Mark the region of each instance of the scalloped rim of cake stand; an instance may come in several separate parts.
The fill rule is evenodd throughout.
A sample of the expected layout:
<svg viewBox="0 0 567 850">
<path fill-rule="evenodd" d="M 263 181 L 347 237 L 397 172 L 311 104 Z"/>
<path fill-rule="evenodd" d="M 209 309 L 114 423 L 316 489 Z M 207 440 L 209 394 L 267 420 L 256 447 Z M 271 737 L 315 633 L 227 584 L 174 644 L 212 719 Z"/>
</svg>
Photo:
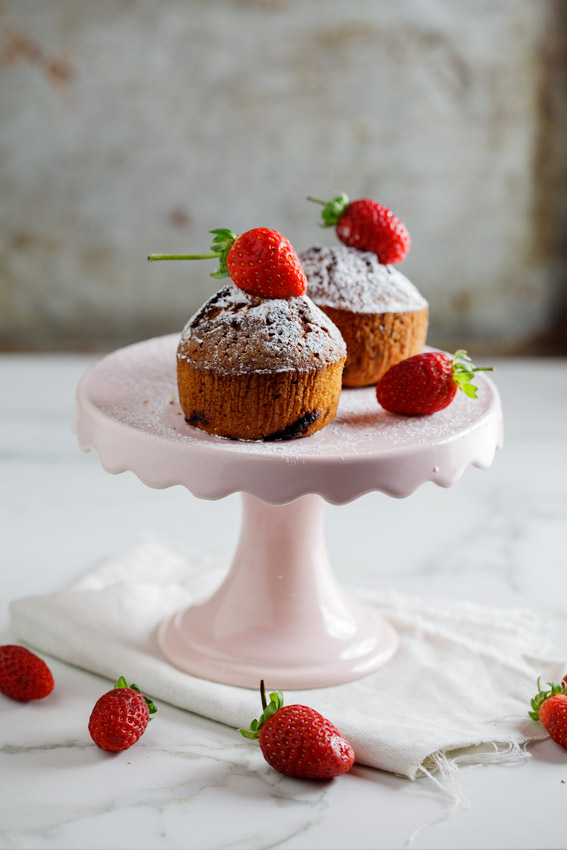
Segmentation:
<svg viewBox="0 0 567 850">
<path fill-rule="evenodd" d="M 385 412 L 376 401 L 374 387 L 343 390 L 334 422 L 312 436 L 285 442 L 235 441 L 209 434 L 186 424 L 177 398 L 176 357 L 178 334 L 143 341 L 108 354 L 88 370 L 78 386 L 74 428 L 82 451 L 97 450 L 105 470 L 114 474 L 130 470 L 145 484 L 158 489 L 181 484 L 201 499 L 219 499 L 236 492 L 245 492 L 271 505 L 284 505 L 306 494 L 317 494 L 333 505 L 345 504 L 369 492 L 379 491 L 396 498 L 407 497 L 428 480 L 444 488 L 456 483 L 469 465 L 487 469 L 503 440 L 503 423 L 499 393 L 490 379 L 481 373 L 476 376 L 480 397 L 473 401 L 460 392 L 449 407 L 429 417 L 399 417 Z"/>
</svg>

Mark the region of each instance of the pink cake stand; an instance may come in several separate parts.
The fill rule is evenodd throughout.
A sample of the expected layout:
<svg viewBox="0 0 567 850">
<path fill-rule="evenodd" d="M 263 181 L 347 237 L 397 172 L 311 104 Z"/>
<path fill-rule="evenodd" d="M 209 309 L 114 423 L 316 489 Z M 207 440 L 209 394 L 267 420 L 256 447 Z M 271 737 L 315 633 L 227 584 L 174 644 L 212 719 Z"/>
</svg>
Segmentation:
<svg viewBox="0 0 567 850">
<path fill-rule="evenodd" d="M 256 688 L 261 677 L 282 690 L 326 686 L 362 677 L 387 662 L 397 650 L 397 636 L 391 625 L 373 610 L 349 599 L 335 579 L 327 555 L 323 532 L 323 499 L 339 506 L 373 490 L 404 498 L 428 480 L 447 488 L 455 483 L 469 465 L 488 469 L 502 440 L 502 416 L 498 392 L 488 377 L 478 374 L 479 399 L 471 401 L 461 392 L 448 409 L 429 417 L 407 418 L 390 415 L 377 405 L 374 388 L 343 391 L 335 421 L 310 438 L 274 443 L 232 441 L 204 433 L 186 424 L 177 397 L 175 358 L 178 335 L 144 341 L 110 354 L 89 369 L 78 387 L 75 427 L 81 449 L 98 451 L 103 467 L 112 474 L 132 470 L 147 486 L 162 488 L 181 484 L 199 498 L 218 499 L 234 492 L 243 492 L 243 519 L 239 543 L 225 582 L 207 602 L 178 612 L 160 625 L 159 642 L 165 657 L 176 666 L 200 677 L 229 684 Z"/>
</svg>

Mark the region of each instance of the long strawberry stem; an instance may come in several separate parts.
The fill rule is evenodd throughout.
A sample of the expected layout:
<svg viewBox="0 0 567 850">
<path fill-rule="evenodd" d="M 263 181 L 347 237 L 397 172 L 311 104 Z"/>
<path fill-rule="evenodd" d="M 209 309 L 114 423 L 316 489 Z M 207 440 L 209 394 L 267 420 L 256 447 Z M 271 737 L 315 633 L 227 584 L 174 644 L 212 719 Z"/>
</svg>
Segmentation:
<svg viewBox="0 0 567 850">
<path fill-rule="evenodd" d="M 263 710 L 265 710 L 267 706 L 265 690 L 265 684 L 263 678 L 260 683 L 260 690 L 262 706 Z"/>
<path fill-rule="evenodd" d="M 193 260 L 219 258 L 219 268 L 214 272 L 209 275 L 214 278 L 222 278 L 230 276 L 227 264 L 228 255 L 232 247 L 238 238 L 237 234 L 230 230 L 225 228 L 219 228 L 210 231 L 214 236 L 213 243 L 211 246 L 210 253 L 196 254 L 180 254 L 152 253 L 146 258 L 150 261 Z"/>
<path fill-rule="evenodd" d="M 221 256 L 221 252 L 214 252 L 216 253 L 200 254 L 176 254 L 154 253 L 147 256 L 148 261 L 177 260 L 193 260 L 214 258 Z"/>
<path fill-rule="evenodd" d="M 262 702 L 263 712 L 259 719 L 255 719 L 251 722 L 249 730 L 239 729 L 240 734 L 249 739 L 258 739 L 260 728 L 268 720 L 283 706 L 284 702 L 283 694 L 279 691 L 270 693 L 270 701 L 268 704 L 266 699 L 264 679 L 260 681 L 260 693 Z"/>
</svg>

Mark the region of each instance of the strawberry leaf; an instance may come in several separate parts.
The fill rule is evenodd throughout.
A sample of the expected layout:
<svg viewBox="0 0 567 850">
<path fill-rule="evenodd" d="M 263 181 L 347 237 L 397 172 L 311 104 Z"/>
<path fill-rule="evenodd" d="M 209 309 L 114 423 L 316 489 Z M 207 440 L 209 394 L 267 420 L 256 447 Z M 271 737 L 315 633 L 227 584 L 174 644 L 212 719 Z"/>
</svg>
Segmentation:
<svg viewBox="0 0 567 850">
<path fill-rule="evenodd" d="M 150 714 L 154 714 L 158 710 L 154 702 L 143 694 L 141 692 L 140 688 L 135 684 L 128 685 L 127 681 L 124 676 L 119 677 L 119 678 L 114 686 L 114 689 L 121 688 L 126 688 L 134 691 L 141 694 L 147 705 Z"/>
<path fill-rule="evenodd" d="M 539 710 L 542 704 L 550 697 L 560 694 L 567 694 L 567 684 L 551 682 L 548 683 L 549 690 L 542 689 L 540 678 L 537 679 L 537 686 L 539 691 L 534 698 L 531 699 L 531 706 L 533 710 L 527 713 L 534 721 L 539 721 Z"/>
<path fill-rule="evenodd" d="M 283 694 L 280 692 L 275 692 L 270 694 L 270 701 L 264 710 L 258 722 L 258 729 L 268 720 L 283 706 L 284 702 Z"/>
<path fill-rule="evenodd" d="M 455 352 L 454 356 L 454 360 L 465 360 L 471 362 L 471 358 L 468 355 L 466 350 L 464 350 L 460 349 Z"/>
<path fill-rule="evenodd" d="M 142 695 L 148 707 L 148 708 L 150 715 L 156 713 L 158 709 L 153 701 L 144 695 Z"/>
<path fill-rule="evenodd" d="M 243 729 L 239 729 L 240 734 L 244 737 L 248 739 L 254 740 L 258 738 L 259 737 L 257 731 L 250 731 Z"/>
<path fill-rule="evenodd" d="M 466 350 L 461 349 L 456 351 L 453 357 L 452 367 L 453 371 L 453 378 L 458 388 L 464 392 L 466 396 L 473 399 L 477 398 L 478 387 L 471 383 L 475 372 L 482 371 L 492 371 L 492 367 L 475 367 L 467 353 Z"/>
<path fill-rule="evenodd" d="M 259 719 L 251 722 L 249 730 L 239 729 L 238 731 L 245 737 L 249 739 L 254 739 L 258 738 L 261 727 L 283 706 L 284 702 L 283 694 L 279 691 L 270 693 L 270 702 L 266 704 L 264 687 L 264 683 L 262 679 L 261 686 L 261 690 L 262 704 L 264 709 L 262 714 Z"/>
<path fill-rule="evenodd" d="M 469 398 L 476 399 L 477 397 L 477 387 L 472 384 L 468 383 L 460 383 L 459 387 Z"/>
<path fill-rule="evenodd" d="M 238 237 L 233 231 L 225 228 L 220 228 L 209 231 L 214 236 L 210 250 L 219 256 L 219 268 L 214 272 L 209 275 L 214 278 L 221 278 L 230 277 L 227 265 L 227 260 L 228 254 L 234 243 Z"/>
<path fill-rule="evenodd" d="M 306 199 L 323 205 L 323 209 L 321 213 L 323 227 L 330 227 L 335 226 L 348 207 L 349 203 L 349 198 L 344 192 L 327 202 L 310 196 Z"/>
</svg>

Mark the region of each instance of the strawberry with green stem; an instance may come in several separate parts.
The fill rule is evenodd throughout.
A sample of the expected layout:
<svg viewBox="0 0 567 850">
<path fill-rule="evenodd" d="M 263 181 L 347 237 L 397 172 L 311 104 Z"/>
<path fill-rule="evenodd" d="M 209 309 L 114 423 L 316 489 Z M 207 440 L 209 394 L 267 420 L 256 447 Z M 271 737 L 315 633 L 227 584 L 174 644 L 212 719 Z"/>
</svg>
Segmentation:
<svg viewBox="0 0 567 850">
<path fill-rule="evenodd" d="M 364 251 L 368 251 L 376 254 L 381 264 L 396 264 L 406 258 L 411 246 L 411 240 L 406 227 L 387 207 L 369 198 L 360 198 L 351 202 L 345 192 L 328 201 L 308 196 L 309 200 L 324 206 L 321 214 L 323 227 L 334 227 L 339 240 L 349 247 Z"/>
<path fill-rule="evenodd" d="M 567 750 L 567 676 L 560 684 L 552 682 L 548 683 L 549 690 L 543 689 L 539 677 L 537 682 L 538 692 L 531 702 L 531 711 L 527 713 L 535 721 L 541 722 L 551 738 L 561 746 Z"/>
<path fill-rule="evenodd" d="M 193 260 L 219 258 L 219 268 L 209 276 L 215 278 L 230 277 L 236 286 L 249 294 L 265 298 L 283 298 L 298 297 L 305 294 L 307 287 L 307 281 L 298 257 L 291 243 L 279 232 L 266 228 L 256 228 L 239 235 L 228 229 L 217 229 L 210 231 L 214 236 L 210 253 L 198 254 L 149 254 L 148 261 L 167 260 Z"/>
<path fill-rule="evenodd" d="M 122 675 L 112 689 L 100 697 L 93 708 L 88 725 L 90 735 L 99 748 L 111 752 L 119 752 L 129 748 L 138 741 L 146 729 L 151 715 L 155 713 L 157 709 L 153 701 L 143 695 L 136 684 L 128 685 L 126 680 Z"/>
<path fill-rule="evenodd" d="M 330 722 L 314 709 L 301 705 L 283 706 L 283 695 L 280 691 L 270 693 L 270 703 L 266 699 L 264 681 L 260 682 L 260 689 L 263 712 L 258 720 L 253 720 L 249 730 L 239 729 L 244 737 L 258 740 L 265 760 L 278 772 L 296 777 L 315 779 L 329 779 L 347 772 L 353 765 L 355 756 L 351 745 Z"/>
<path fill-rule="evenodd" d="M 445 408 L 452 402 L 459 388 L 470 398 L 477 398 L 477 388 L 472 382 L 475 372 L 492 371 L 492 367 L 475 367 L 465 350 L 458 350 L 453 356 L 440 352 L 427 352 L 412 356 L 390 367 L 378 382 L 376 388 L 377 400 L 384 409 L 395 414 L 408 415 L 428 415 Z"/>
</svg>

